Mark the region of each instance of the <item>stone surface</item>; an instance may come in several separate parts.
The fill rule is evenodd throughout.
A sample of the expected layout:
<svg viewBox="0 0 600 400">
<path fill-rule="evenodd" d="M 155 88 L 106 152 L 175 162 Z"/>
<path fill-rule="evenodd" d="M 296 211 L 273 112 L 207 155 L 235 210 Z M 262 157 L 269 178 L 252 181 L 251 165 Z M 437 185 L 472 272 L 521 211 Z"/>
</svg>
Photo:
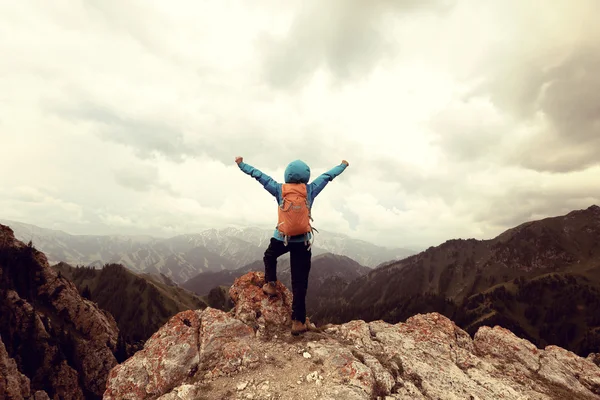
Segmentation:
<svg viewBox="0 0 600 400">
<path fill-rule="evenodd" d="M 240 368 L 249 366 L 258 361 L 258 354 L 252 349 L 250 339 L 254 339 L 254 330 L 227 313 L 211 308 L 201 311 L 186 311 L 176 315 L 147 341 L 143 349 L 129 359 L 112 370 L 107 381 L 107 388 L 104 394 L 104 399 L 142 399 L 165 395 L 174 388 L 197 374 L 203 374 L 211 378 L 222 376 L 237 372 Z M 184 393 L 180 387 L 177 395 L 181 397 Z"/>
<path fill-rule="evenodd" d="M 278 296 L 269 297 L 263 293 L 262 288 L 265 282 L 263 272 L 250 272 L 238 278 L 231 287 L 229 293 L 231 299 L 235 305 L 233 311 L 236 318 L 253 326 L 260 335 L 265 334 L 269 331 L 275 329 L 285 326 L 291 325 L 291 314 L 292 294 L 281 282 L 277 281 L 276 285 Z"/>
<path fill-rule="evenodd" d="M 200 344 L 199 335 L 201 312 L 189 310 L 178 314 L 172 318 L 146 342 L 144 348 L 123 363 L 115 367 L 109 374 L 106 391 L 104 395 L 104 399 L 128 399 L 149 398 L 165 394 L 177 384 L 183 382 L 198 365 Z"/>
<path fill-rule="evenodd" d="M 269 399 L 449 399 L 600 399 L 600 368 L 594 363 L 595 355 L 586 359 L 554 346 L 540 349 L 500 327 L 481 327 L 473 340 L 448 318 L 436 313 L 415 315 L 404 323 L 392 325 L 381 321 L 370 322 L 357 321 L 331 326 L 321 332 L 312 330 L 299 337 L 290 336 L 288 322 L 289 310 L 285 291 L 280 287 L 277 299 L 266 299 L 261 290 L 260 274 L 250 273 L 237 280 L 230 291 L 237 304 L 230 314 L 212 309 L 194 313 L 196 317 L 187 330 L 181 328 L 181 323 L 169 322 L 155 336 L 170 340 L 148 342 L 145 348 L 121 366 L 116 367 L 112 372 L 105 398 L 182 400 L 199 398 L 212 399 L 230 398 Z M 160 390 L 150 392 L 137 389 L 158 386 L 149 384 L 149 375 L 161 375 Z M 265 336 L 254 334 L 263 327 L 277 331 L 277 335 Z M 182 358 L 182 349 L 196 349 L 195 355 Z M 266 308 L 268 317 L 260 322 Z M 173 318 L 181 322 L 183 313 Z M 180 350 L 171 353 L 169 347 Z"/>
<path fill-rule="evenodd" d="M 259 361 L 259 354 L 252 347 L 252 339 L 254 339 L 254 332 L 252 328 L 228 314 L 208 307 L 202 314 L 202 324 L 200 332 L 201 348 L 201 367 L 208 372 L 211 378 L 236 372 L 241 367 L 251 365 Z"/>
</svg>

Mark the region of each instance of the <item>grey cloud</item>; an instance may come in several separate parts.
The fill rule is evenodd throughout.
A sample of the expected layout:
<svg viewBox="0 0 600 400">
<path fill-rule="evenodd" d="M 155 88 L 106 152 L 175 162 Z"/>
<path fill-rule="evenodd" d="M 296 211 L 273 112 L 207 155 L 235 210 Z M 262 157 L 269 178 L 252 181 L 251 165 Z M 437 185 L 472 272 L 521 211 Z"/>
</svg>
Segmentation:
<svg viewBox="0 0 600 400">
<path fill-rule="evenodd" d="M 51 157 L 41 158 L 0 179 L 0 185 L 11 187 L 37 176 L 66 200 L 25 191 L 0 198 L 0 208 L 20 217 L 37 218 L 43 226 L 60 220 L 86 230 L 82 220 L 109 233 L 109 217 L 129 219 L 142 225 L 122 228 L 161 232 L 165 226 L 185 227 L 235 222 L 243 212 L 218 208 L 226 202 L 190 189 L 190 212 L 164 205 L 173 199 L 160 192 L 148 197 L 144 191 L 170 191 L 157 172 L 185 174 L 203 177 L 201 168 L 225 171 L 204 160 L 186 165 L 189 158 L 205 156 L 231 166 L 236 155 L 278 179 L 278 171 L 296 157 L 310 163 L 314 177 L 346 157 L 352 164 L 343 184 L 355 193 L 366 193 L 365 210 L 349 210 L 353 206 L 333 197 L 331 201 L 353 228 L 362 229 L 381 209 L 369 206 L 374 197 L 382 208 L 402 210 L 398 225 L 382 228 L 389 237 L 423 243 L 467 229 L 470 233 L 509 227 L 538 214 L 556 214 L 598 202 L 600 193 L 578 189 L 562 176 L 526 171 L 522 166 L 543 171 L 571 171 L 595 164 L 600 147 L 598 127 L 600 82 L 594 72 L 599 70 L 597 35 L 587 35 L 590 47 L 571 47 L 572 54 L 553 64 L 565 47 L 547 43 L 550 36 L 530 28 L 540 18 L 531 16 L 514 22 L 514 40 L 490 40 L 482 31 L 483 56 L 464 33 L 487 25 L 496 31 L 504 20 L 491 18 L 472 24 L 477 12 L 454 13 L 447 18 L 427 18 L 453 2 L 410 0 L 295 2 L 306 6 L 284 38 L 264 38 L 265 71 L 272 85 L 287 88 L 299 84 L 318 70 L 329 69 L 340 84 L 356 81 L 381 65 L 384 74 L 403 69 L 406 63 L 434 60 L 423 65 L 434 74 L 451 75 L 460 69 L 465 80 L 431 87 L 434 107 L 447 93 L 453 105 L 433 119 L 434 144 L 443 150 L 418 148 L 414 153 L 435 159 L 439 168 L 414 166 L 394 158 L 379 158 L 378 152 L 392 154 L 407 136 L 395 141 L 367 133 L 356 139 L 364 145 L 344 139 L 343 127 L 366 120 L 342 113 L 334 102 L 339 94 L 323 86 L 323 108 L 316 113 L 311 93 L 296 99 L 293 93 L 278 93 L 257 81 L 251 53 L 225 46 L 226 61 L 203 49 L 189 47 L 179 39 L 196 37 L 198 24 L 141 4 L 99 0 L 85 3 L 85 15 L 67 6 L 62 20 L 50 19 L 48 10 L 41 10 L 39 25 L 44 31 L 41 48 L 50 46 L 52 52 L 29 52 L 6 67 L 15 84 L 6 87 L 5 131 L 18 129 L 27 139 L 52 145 Z M 487 78 L 471 98 L 493 102 L 492 114 L 483 114 L 466 99 L 455 99 L 469 79 L 476 82 Z M 73 167 L 85 159 L 107 160 L 93 185 Z M 474 53 L 456 52 L 443 42 L 444 36 L 464 39 L 465 49 L 475 48 Z M 10 50 L 36 31 L 21 27 L 4 48 Z M 166 99 L 163 93 L 171 93 L 187 103 L 149 112 Z M 528 126 L 537 126 L 541 115 L 550 125 L 529 139 L 521 139 Z M 207 26 L 206 49 L 218 48 L 220 30 Z M 250 35 L 263 21 L 266 12 L 232 35 Z M 371 85 L 351 87 L 350 96 L 372 96 Z M 217 193 L 225 200 L 238 198 L 232 184 Z M 571 175 L 583 185 L 595 178 L 590 172 Z M 8 141 L 8 153 L 21 151 L 20 140 Z M 60 67 L 45 56 L 61 49 Z M 61 141 L 43 131 L 48 125 L 55 132 L 65 132 Z M 54 108 L 37 109 L 40 99 L 51 99 Z M 441 28 L 425 35 L 419 23 Z M 575 30 L 559 18 L 561 34 Z M 490 63 L 482 68 L 475 59 L 489 55 Z M 51 47 L 65 40 L 72 44 L 69 49 Z M 132 165 L 129 170 L 110 169 L 125 162 Z M 439 210 L 451 216 L 447 221 L 432 213 Z M 379 65 L 398 55 L 398 64 Z M 111 41 L 117 39 L 127 46 L 113 48 Z M 143 165 L 166 165 L 160 172 Z M 389 29 L 393 23 L 405 23 L 403 29 Z M 112 66 L 94 78 L 105 62 Z M 152 85 L 157 75 L 165 78 L 160 85 Z M 508 43 L 504 55 L 497 52 L 502 43 Z M 18 157 L 4 160 L 8 169 Z M 108 90 L 102 87 L 106 81 L 116 84 Z M 554 191 L 536 191 L 556 184 Z M 82 54 L 93 43 L 93 54 Z M 180 54 L 182 63 L 168 57 Z M 75 134 L 80 151 L 73 150 Z M 140 61 L 145 73 L 137 76 Z M 190 222 L 190 215 L 205 215 Z M 118 59 L 124 50 L 134 52 Z M 111 199 L 105 194 L 123 192 Z M 277 2 L 288 12 L 290 5 Z M 142 94 L 138 88 L 149 82 Z M 192 184 L 202 188 L 202 179 Z M 391 36 L 402 30 L 402 38 Z M 519 189 L 521 182 L 531 189 Z M 481 179 L 499 180 L 489 184 Z M 509 3 L 504 10 L 514 12 Z M 412 124 L 414 115 L 405 117 Z"/>
<path fill-rule="evenodd" d="M 192 151 L 185 143 L 182 131 L 161 121 L 154 121 L 129 117 L 105 107 L 92 103 L 85 103 L 71 108 L 53 108 L 54 113 L 71 120 L 96 123 L 99 127 L 97 134 L 104 139 L 132 147 L 140 158 L 145 159 L 153 158 L 156 154 L 161 154 L 172 161 L 177 162 L 182 162 L 185 156 L 192 155 Z"/>
<path fill-rule="evenodd" d="M 383 158 L 376 160 L 371 158 L 370 163 L 376 172 L 370 177 L 376 181 L 398 183 L 398 196 L 391 198 L 379 197 L 378 202 L 383 206 L 391 205 L 400 208 L 403 199 L 420 197 L 430 200 L 439 199 L 453 210 L 456 215 L 462 215 L 465 220 L 471 221 L 472 226 L 478 226 L 485 237 L 492 237 L 507 229 L 529 220 L 541 218 L 545 216 L 561 215 L 575 209 L 586 208 L 593 204 L 600 204 L 600 186 L 596 185 L 584 184 L 585 178 L 576 176 L 572 178 L 583 180 L 580 185 L 557 182 L 549 185 L 548 175 L 544 180 L 542 175 L 532 172 L 519 175 L 519 169 L 513 169 L 514 177 L 498 174 L 499 169 L 507 173 L 511 167 L 496 165 L 483 159 L 459 164 L 446 163 L 444 169 L 431 172 L 425 172 L 415 166 L 390 158 Z M 489 170 L 489 181 L 482 187 L 468 177 L 475 176 L 480 180 L 484 175 Z M 498 185 L 488 185 L 498 178 Z"/>
<path fill-rule="evenodd" d="M 361 0 L 333 0 L 325 2 L 310 2 L 294 21 L 288 35 L 283 39 L 264 36 L 260 44 L 265 57 L 265 75 L 268 82 L 275 87 L 289 88 L 301 83 L 322 66 L 326 66 L 339 79 L 356 78 L 367 75 L 381 60 L 396 54 L 397 48 L 395 41 L 383 32 L 381 26 L 383 17 L 396 16 L 423 10 L 430 12 L 446 11 L 453 6 L 454 0 L 406 0 L 402 1 L 382 0 L 373 1 Z"/>
<path fill-rule="evenodd" d="M 158 10 L 152 7 L 148 7 L 144 2 L 125 2 L 110 0 L 85 0 L 83 4 L 89 16 L 98 19 L 108 26 L 111 32 L 125 33 L 128 38 L 131 38 L 147 50 L 164 58 L 177 58 L 165 37 L 175 29 L 173 21 L 170 20 Z"/>
<path fill-rule="evenodd" d="M 356 228 L 360 223 L 360 216 L 352 211 L 346 204 L 343 204 L 340 208 L 340 210 L 345 220 L 348 221 L 351 230 L 355 230 Z"/>
<path fill-rule="evenodd" d="M 346 139 L 322 140 L 329 135 L 338 136 L 336 132 L 328 132 L 325 128 L 301 121 L 296 124 L 286 124 L 282 126 L 270 126 L 250 115 L 233 118 L 225 113 L 217 117 L 214 124 L 197 127 L 197 131 L 201 132 L 195 138 L 195 148 L 209 157 L 219 161 L 226 165 L 233 163 L 235 156 L 243 156 L 245 161 L 267 173 L 271 170 L 284 167 L 292 160 L 301 159 L 307 162 L 311 167 L 313 175 L 323 173 L 318 168 L 324 168 L 328 169 L 338 164 L 342 159 L 334 158 L 333 154 L 357 154 L 362 144 Z"/>
<path fill-rule="evenodd" d="M 26 203 L 37 203 L 43 201 L 45 196 L 42 192 L 35 188 L 26 187 L 24 188 L 17 188 L 15 191 L 14 189 L 11 195 L 12 199 L 20 201 Z"/>
<path fill-rule="evenodd" d="M 82 101 L 76 105 L 58 108 L 54 106 L 48 107 L 50 111 L 66 119 L 83 122 L 90 122 L 96 125 L 98 135 L 103 139 L 131 147 L 140 159 L 150 159 L 161 155 L 173 162 L 182 162 L 187 158 L 203 155 L 227 165 L 234 163 L 234 157 L 239 155 L 258 168 L 274 169 L 279 168 L 296 159 L 304 159 L 310 166 L 331 168 L 342 160 L 333 159 L 331 154 L 356 154 L 360 148 L 360 144 L 350 140 L 324 142 L 322 138 L 330 133 L 319 127 L 308 123 L 296 127 L 291 131 L 285 130 L 275 131 L 278 127 L 264 127 L 263 122 L 253 119 L 252 115 L 248 116 L 239 115 L 234 118 L 226 112 L 215 115 L 211 122 L 194 123 L 186 120 L 185 129 L 192 132 L 184 133 L 183 123 L 176 123 L 143 116 L 136 118 L 128 116 L 123 112 L 99 105 L 92 101 Z"/>
<path fill-rule="evenodd" d="M 594 46 L 582 46 L 574 49 L 562 63 L 552 68 L 548 68 L 543 65 L 533 65 L 523 64 L 518 67 L 510 68 L 488 78 L 488 83 L 480 90 L 489 91 L 495 103 L 526 123 L 533 121 L 535 117 L 544 116 L 549 125 L 531 138 L 519 144 L 508 160 L 534 170 L 550 172 L 567 172 L 585 169 L 600 162 L 600 74 L 600 40 L 598 44 Z"/>
<path fill-rule="evenodd" d="M 547 113 L 559 129 L 564 138 L 574 142 L 587 141 L 598 138 L 600 131 L 600 76 L 598 72 L 600 68 L 600 45 L 597 49 L 589 48 L 581 49 L 562 65 L 549 71 L 549 77 L 546 88 L 541 89 L 540 108 Z"/>
<path fill-rule="evenodd" d="M 473 163 L 463 167 L 459 165 L 448 166 L 443 170 L 437 170 L 433 172 L 427 173 L 416 167 L 405 163 L 400 160 L 388 158 L 382 158 L 372 161 L 372 165 L 379 171 L 379 177 L 382 181 L 398 183 L 405 192 L 410 196 L 419 195 L 432 198 L 442 198 L 446 204 L 450 205 L 463 198 L 467 195 L 468 186 L 463 184 L 463 178 L 469 169 L 474 168 Z"/>
<path fill-rule="evenodd" d="M 539 219 L 544 217 L 564 214 L 576 209 L 586 208 L 594 204 L 600 204 L 600 187 L 594 190 L 584 187 L 577 189 L 571 189 L 567 194 L 563 188 L 545 189 L 538 187 L 514 188 L 499 196 L 484 196 L 481 201 L 473 210 L 473 222 L 487 224 L 492 231 L 507 229 L 533 219 Z"/>
<path fill-rule="evenodd" d="M 59 221 L 86 222 L 83 219 L 83 206 L 72 202 L 71 199 L 57 197 L 52 193 L 41 187 L 31 186 L 21 186 L 4 191 L 0 197 L 0 209 L 7 213 L 10 218 L 14 220 L 19 219 L 22 221 L 26 219 L 49 221 Z"/>
<path fill-rule="evenodd" d="M 482 106 L 471 107 L 467 102 L 446 108 L 433 117 L 429 123 L 430 128 L 435 132 L 435 137 L 432 143 L 438 146 L 443 150 L 445 155 L 453 161 L 468 162 L 477 161 L 483 158 L 489 159 L 497 158 L 497 154 L 503 145 L 503 141 L 509 136 L 514 125 L 495 116 L 483 115 L 490 110 L 478 109 Z"/>
<path fill-rule="evenodd" d="M 122 186 L 140 192 L 145 192 L 155 188 L 163 190 L 171 194 L 176 194 L 170 184 L 161 181 L 159 176 L 158 169 L 154 167 L 139 167 L 131 166 L 133 167 L 124 168 L 113 171 L 114 173 L 115 181 Z"/>
</svg>

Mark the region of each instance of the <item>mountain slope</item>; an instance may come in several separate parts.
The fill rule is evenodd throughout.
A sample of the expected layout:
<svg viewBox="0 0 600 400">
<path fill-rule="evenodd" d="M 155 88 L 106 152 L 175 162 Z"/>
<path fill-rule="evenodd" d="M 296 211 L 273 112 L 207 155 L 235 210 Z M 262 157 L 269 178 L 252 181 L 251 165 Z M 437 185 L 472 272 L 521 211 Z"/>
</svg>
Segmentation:
<svg viewBox="0 0 600 400">
<path fill-rule="evenodd" d="M 188 234 L 176 236 L 167 240 L 172 246 L 184 246 L 188 248 L 197 247 L 203 247 L 224 259 L 229 260 L 231 267 L 227 269 L 236 269 L 246 265 L 256 260 L 261 259 L 266 248 L 270 237 L 267 231 L 256 228 L 237 229 L 233 228 L 226 228 L 224 229 L 210 229 L 197 234 Z"/>
<path fill-rule="evenodd" d="M 191 293 L 173 284 L 167 277 L 148 274 L 137 274 L 118 264 L 109 264 L 100 269 L 84 267 L 72 267 L 61 262 L 54 267 L 75 284 L 83 294 L 87 293 L 88 297 L 113 315 L 125 340 L 129 344 L 146 340 L 155 332 L 171 317 L 179 312 L 191 309 L 204 309 L 207 305 L 203 300 Z"/>
<path fill-rule="evenodd" d="M 553 344 L 569 349 L 578 354 L 587 354 L 600 351 L 600 314 L 595 310 L 600 310 L 600 285 L 598 281 L 593 281 L 583 275 L 567 273 L 552 273 L 529 279 L 516 279 L 512 282 L 498 285 L 474 296 L 469 297 L 456 315 L 457 321 L 469 332 L 474 332 L 481 326 L 498 324 L 543 347 L 549 344 Z"/>
<path fill-rule="evenodd" d="M 566 215 L 525 223 L 507 231 L 492 240 L 451 240 L 411 257 L 376 269 L 352 282 L 338 297 L 323 305 L 314 317 L 318 320 L 340 322 L 358 318 L 367 320 L 382 319 L 392 322 L 399 322 L 418 312 L 438 311 L 453 318 L 471 333 L 487 322 L 500 324 L 516 331 L 538 344 L 558 344 L 580 353 L 597 349 L 599 322 L 584 311 L 599 301 L 598 292 L 600 288 L 600 207 L 593 206 L 585 210 L 574 211 Z M 525 293 L 530 289 L 539 293 L 540 298 L 535 300 L 536 311 L 530 308 L 526 315 L 525 310 L 532 301 Z"/>
<path fill-rule="evenodd" d="M 318 297 L 323 293 L 329 292 L 325 288 L 333 279 L 342 281 L 346 284 L 370 271 L 370 269 L 361 265 L 348 257 L 327 253 L 312 257 L 311 272 L 309 276 L 309 284 L 307 294 L 307 304 Z M 264 265 L 262 261 L 257 261 L 236 270 L 230 271 L 208 272 L 202 273 L 182 284 L 182 287 L 200 295 L 205 295 L 213 288 L 217 286 L 230 286 L 236 278 L 250 271 L 264 271 Z M 289 258 L 278 261 L 278 279 L 287 287 L 291 289 L 291 274 Z"/>
<path fill-rule="evenodd" d="M 15 239 L 12 230 L 0 224 L 0 337 L 5 346 L 9 358 L 14 359 L 19 372 L 30 380 L 30 392 L 45 391 L 52 398 L 75 399 L 99 399 L 104 391 L 106 378 L 110 369 L 118 363 L 115 356 L 119 331 L 113 317 L 94 303 L 81 297 L 74 284 L 56 272 L 49 266 L 45 255 Z"/>
</svg>

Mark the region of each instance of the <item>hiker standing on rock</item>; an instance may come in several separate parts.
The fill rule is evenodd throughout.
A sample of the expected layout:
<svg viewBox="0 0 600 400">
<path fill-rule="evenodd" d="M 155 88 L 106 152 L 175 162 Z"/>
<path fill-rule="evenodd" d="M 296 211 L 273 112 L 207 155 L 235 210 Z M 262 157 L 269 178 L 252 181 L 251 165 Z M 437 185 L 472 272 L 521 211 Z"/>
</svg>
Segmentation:
<svg viewBox="0 0 600 400">
<path fill-rule="evenodd" d="M 262 289 L 266 294 L 271 296 L 276 294 L 276 270 L 278 257 L 290 252 L 291 277 L 293 298 L 292 309 L 292 321 L 291 334 L 297 335 L 307 330 L 305 300 L 311 264 L 313 232 L 311 210 L 315 198 L 324 189 L 327 184 L 344 171 L 349 164 L 345 160 L 339 165 L 316 178 L 313 182 L 309 184 L 310 174 L 310 167 L 301 160 L 292 161 L 287 167 L 284 174 L 285 183 L 281 184 L 252 166 L 243 162 L 243 157 L 236 157 L 235 161 L 243 172 L 254 178 L 272 195 L 278 200 L 278 223 L 269 245 L 264 254 L 265 276 L 265 283 Z"/>
</svg>

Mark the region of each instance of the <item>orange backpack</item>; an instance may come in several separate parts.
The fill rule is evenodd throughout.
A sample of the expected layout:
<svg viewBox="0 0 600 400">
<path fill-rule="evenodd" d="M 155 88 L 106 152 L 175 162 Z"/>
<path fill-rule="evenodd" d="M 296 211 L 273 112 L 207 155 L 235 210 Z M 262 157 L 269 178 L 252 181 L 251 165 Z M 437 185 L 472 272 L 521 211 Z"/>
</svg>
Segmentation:
<svg viewBox="0 0 600 400">
<path fill-rule="evenodd" d="M 311 212 L 307 197 L 307 185 L 303 183 L 297 184 L 282 184 L 282 202 L 278 209 L 278 223 L 277 228 L 284 237 L 286 245 L 289 237 L 310 233 L 313 231 L 311 224 L 312 219 Z"/>
</svg>

